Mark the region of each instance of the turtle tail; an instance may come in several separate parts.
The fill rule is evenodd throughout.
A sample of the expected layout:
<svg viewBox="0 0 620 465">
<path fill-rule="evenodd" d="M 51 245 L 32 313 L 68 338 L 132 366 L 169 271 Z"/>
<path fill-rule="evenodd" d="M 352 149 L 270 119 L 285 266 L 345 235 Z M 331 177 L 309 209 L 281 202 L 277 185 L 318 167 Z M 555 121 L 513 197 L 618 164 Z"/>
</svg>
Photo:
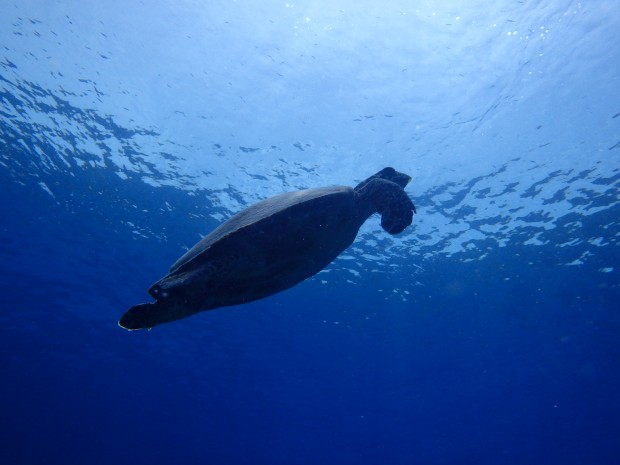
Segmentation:
<svg viewBox="0 0 620 465">
<path fill-rule="evenodd" d="M 394 182 L 380 178 L 374 178 L 368 180 L 361 186 L 355 189 L 361 198 L 372 205 L 374 211 L 381 213 L 381 225 L 385 231 L 393 235 L 400 233 L 408 226 L 412 223 L 413 214 L 416 210 L 415 206 L 402 187 Z"/>
<path fill-rule="evenodd" d="M 118 323 L 120 327 L 130 330 L 149 329 L 157 325 L 184 318 L 197 312 L 193 310 L 189 310 L 187 307 L 168 301 L 162 300 L 151 303 L 140 304 L 132 307 L 122 316 Z"/>
</svg>

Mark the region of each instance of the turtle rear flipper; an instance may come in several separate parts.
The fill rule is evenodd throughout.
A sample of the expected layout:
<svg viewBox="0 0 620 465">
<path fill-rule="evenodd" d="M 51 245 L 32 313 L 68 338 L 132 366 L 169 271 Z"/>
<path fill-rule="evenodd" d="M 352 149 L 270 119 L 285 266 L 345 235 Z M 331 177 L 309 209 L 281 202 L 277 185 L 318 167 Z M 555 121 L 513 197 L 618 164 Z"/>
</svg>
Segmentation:
<svg viewBox="0 0 620 465">
<path fill-rule="evenodd" d="M 194 310 L 189 310 L 187 307 L 174 302 L 166 301 L 162 300 L 151 303 L 140 304 L 132 307 L 122 316 L 118 323 L 120 327 L 130 330 L 149 329 L 157 325 L 184 318 L 197 312 Z"/>
</svg>

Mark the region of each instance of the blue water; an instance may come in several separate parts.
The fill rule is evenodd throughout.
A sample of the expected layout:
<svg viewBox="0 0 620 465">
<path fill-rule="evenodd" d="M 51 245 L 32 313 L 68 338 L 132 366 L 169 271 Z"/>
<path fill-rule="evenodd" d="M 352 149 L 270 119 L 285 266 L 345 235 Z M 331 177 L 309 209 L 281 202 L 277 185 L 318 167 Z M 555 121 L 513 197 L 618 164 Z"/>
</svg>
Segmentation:
<svg viewBox="0 0 620 465">
<path fill-rule="evenodd" d="M 620 463 L 620 62 L 620 10 L 614 0 L 319 2 L 85 2 L 6 1 L 0 3 L 0 344 L 0 463 L 15 464 L 616 464 Z M 132 305 L 150 300 L 146 291 L 183 252 L 225 219 L 254 202 L 285 191 L 332 185 L 354 185 L 387 165 L 414 177 L 406 191 L 419 209 L 411 227 L 395 238 L 382 231 L 376 215 L 362 227 L 355 243 L 322 273 L 290 290 L 247 305 L 215 310 L 146 331 L 129 332 L 117 327 L 117 319 Z"/>
</svg>

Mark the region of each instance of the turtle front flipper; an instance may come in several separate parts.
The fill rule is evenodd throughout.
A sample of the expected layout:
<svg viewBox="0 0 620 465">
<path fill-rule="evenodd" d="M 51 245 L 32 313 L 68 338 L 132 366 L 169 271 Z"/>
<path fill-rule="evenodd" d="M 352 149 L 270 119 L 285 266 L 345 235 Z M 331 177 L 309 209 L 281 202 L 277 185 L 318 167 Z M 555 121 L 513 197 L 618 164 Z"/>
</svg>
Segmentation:
<svg viewBox="0 0 620 465">
<path fill-rule="evenodd" d="M 363 200 L 371 204 L 374 210 L 381 214 L 381 225 L 385 231 L 393 235 L 400 233 L 408 226 L 412 223 L 413 214 L 416 210 L 415 206 L 402 187 L 394 182 L 380 178 L 372 178 L 356 188 L 357 192 Z"/>
<path fill-rule="evenodd" d="M 149 329 L 157 325 L 184 318 L 196 313 L 196 310 L 187 307 L 176 302 L 162 300 L 151 303 L 140 304 L 132 307 L 122 316 L 118 323 L 120 327 L 130 330 Z"/>
</svg>

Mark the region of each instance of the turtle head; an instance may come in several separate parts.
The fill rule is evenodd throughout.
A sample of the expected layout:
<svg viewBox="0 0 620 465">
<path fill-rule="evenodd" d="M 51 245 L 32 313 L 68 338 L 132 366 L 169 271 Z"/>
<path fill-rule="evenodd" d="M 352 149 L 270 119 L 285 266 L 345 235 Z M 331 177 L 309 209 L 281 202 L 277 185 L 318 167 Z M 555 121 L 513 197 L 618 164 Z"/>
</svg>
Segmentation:
<svg viewBox="0 0 620 465">
<path fill-rule="evenodd" d="M 397 171 L 391 167 L 387 167 L 363 181 L 356 186 L 354 190 L 359 192 L 364 186 L 374 179 L 381 179 L 393 182 L 399 186 L 404 189 L 411 180 L 412 179 L 409 175 Z"/>
<path fill-rule="evenodd" d="M 370 211 L 369 215 L 376 212 L 381 213 L 381 224 L 384 230 L 393 235 L 401 232 L 411 224 L 413 215 L 416 211 L 414 204 L 404 191 L 404 187 L 410 182 L 411 177 L 388 167 L 375 174 L 358 185 L 354 190 Z"/>
</svg>

